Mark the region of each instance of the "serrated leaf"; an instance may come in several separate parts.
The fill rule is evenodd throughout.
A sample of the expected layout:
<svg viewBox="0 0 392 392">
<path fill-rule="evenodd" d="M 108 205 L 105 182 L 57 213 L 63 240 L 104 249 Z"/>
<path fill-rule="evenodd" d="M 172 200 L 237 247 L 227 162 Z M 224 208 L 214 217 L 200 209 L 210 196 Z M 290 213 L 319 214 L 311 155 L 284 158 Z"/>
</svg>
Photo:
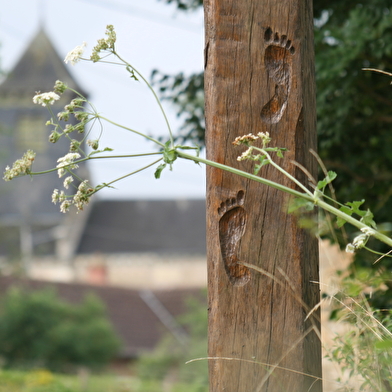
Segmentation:
<svg viewBox="0 0 392 392">
<path fill-rule="evenodd" d="M 374 216 L 372 212 L 368 209 L 363 216 L 360 221 L 365 224 L 374 228 L 374 229 L 378 229 L 377 228 L 375 221 L 373 219 Z"/>
<path fill-rule="evenodd" d="M 317 187 L 317 189 L 321 189 L 325 188 L 325 186 L 333 181 L 337 176 L 337 174 L 336 173 L 332 171 L 328 171 L 327 175 L 323 180 L 318 182 Z"/>
<path fill-rule="evenodd" d="M 345 206 L 343 206 L 338 209 L 346 214 L 351 216 L 353 212 L 354 211 L 350 208 Z"/>
<path fill-rule="evenodd" d="M 349 202 L 345 203 L 347 205 L 351 207 L 353 213 L 355 213 L 359 215 L 360 216 L 364 216 L 366 213 L 366 211 L 360 210 L 360 206 L 366 201 L 364 199 L 360 201 Z"/>
</svg>

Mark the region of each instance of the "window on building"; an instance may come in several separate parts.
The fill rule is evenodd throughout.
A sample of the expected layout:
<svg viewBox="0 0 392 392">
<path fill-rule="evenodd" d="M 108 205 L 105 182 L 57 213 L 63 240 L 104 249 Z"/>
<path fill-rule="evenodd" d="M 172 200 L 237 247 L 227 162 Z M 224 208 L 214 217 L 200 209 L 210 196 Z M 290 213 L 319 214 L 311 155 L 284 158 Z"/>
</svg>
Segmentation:
<svg viewBox="0 0 392 392">
<path fill-rule="evenodd" d="M 18 117 L 17 132 L 17 145 L 20 150 L 24 150 L 31 149 L 36 152 L 40 152 L 44 151 L 47 147 L 48 143 L 47 142 L 47 128 L 45 125 L 46 119 L 44 116 L 22 115 Z"/>
</svg>

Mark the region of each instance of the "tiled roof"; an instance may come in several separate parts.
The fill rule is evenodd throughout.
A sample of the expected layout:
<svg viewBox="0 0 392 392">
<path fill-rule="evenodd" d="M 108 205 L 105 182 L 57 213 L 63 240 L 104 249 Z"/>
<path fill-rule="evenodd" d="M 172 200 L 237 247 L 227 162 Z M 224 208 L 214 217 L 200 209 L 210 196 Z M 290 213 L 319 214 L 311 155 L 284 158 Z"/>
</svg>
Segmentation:
<svg viewBox="0 0 392 392">
<path fill-rule="evenodd" d="M 11 286 L 18 286 L 30 291 L 43 289 L 49 287 L 54 287 L 59 297 L 71 303 L 80 303 L 88 293 L 93 293 L 105 304 L 108 316 L 123 343 L 123 347 L 120 356 L 130 358 L 135 357 L 142 352 L 152 350 L 157 344 L 163 335 L 168 329 L 142 298 L 140 291 L 106 286 L 95 286 L 84 284 L 52 283 L 36 280 L 18 279 L 10 277 L 0 277 L 0 295 L 3 295 Z M 183 290 L 155 291 L 151 293 L 169 313 L 175 317 L 183 313 L 186 308 L 185 301 L 188 297 L 195 296 L 204 299 L 200 289 L 181 289 Z"/>
<path fill-rule="evenodd" d="M 154 200 L 138 201 L 134 200 L 122 201 L 106 200 L 94 202 L 79 245 L 77 253 L 82 254 L 98 252 L 109 253 L 149 252 L 187 254 L 199 254 L 204 255 L 206 251 L 206 223 L 205 200 Z"/>
</svg>

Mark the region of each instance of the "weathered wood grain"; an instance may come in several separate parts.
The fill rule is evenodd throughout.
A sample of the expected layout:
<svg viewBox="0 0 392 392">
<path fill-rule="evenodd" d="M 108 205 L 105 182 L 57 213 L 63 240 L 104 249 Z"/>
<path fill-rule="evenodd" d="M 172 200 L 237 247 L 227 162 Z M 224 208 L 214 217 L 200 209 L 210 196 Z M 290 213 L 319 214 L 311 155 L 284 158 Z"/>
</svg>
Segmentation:
<svg viewBox="0 0 392 392">
<path fill-rule="evenodd" d="M 307 313 L 319 300 L 318 273 L 318 253 L 317 240 L 298 226 L 297 218 L 284 212 L 289 197 L 281 192 L 213 168 L 207 168 L 207 240 L 209 291 L 209 356 L 217 359 L 209 359 L 210 379 L 210 392 L 242 392 L 321 391 L 321 346 L 317 332 L 320 328 L 317 310 L 305 321 Z M 312 4 L 310 0 L 205 0 L 206 47 L 205 51 L 206 133 L 207 155 L 209 159 L 245 170 L 251 170 L 250 162 L 238 162 L 237 158 L 244 149 L 231 145 L 235 137 L 249 133 L 268 132 L 273 139 L 271 146 L 287 147 L 289 151 L 282 164 L 289 172 L 306 181 L 306 177 L 289 160 L 300 162 L 316 177 L 316 165 L 308 151 L 316 148 L 316 123 Z M 289 186 L 293 185 L 271 166 L 263 168 L 261 175 Z M 261 268 L 269 274 L 263 274 L 245 267 L 238 262 L 245 262 Z"/>
</svg>

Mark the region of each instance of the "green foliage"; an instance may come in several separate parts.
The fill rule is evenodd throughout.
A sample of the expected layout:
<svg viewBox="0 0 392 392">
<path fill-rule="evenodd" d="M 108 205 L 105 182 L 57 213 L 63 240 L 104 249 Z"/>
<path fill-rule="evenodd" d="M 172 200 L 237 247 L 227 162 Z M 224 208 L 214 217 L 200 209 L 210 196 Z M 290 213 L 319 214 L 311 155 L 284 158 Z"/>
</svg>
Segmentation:
<svg viewBox="0 0 392 392">
<path fill-rule="evenodd" d="M 377 0 L 363 6 L 360 1 L 350 1 L 346 2 L 334 1 L 322 4 L 315 2 L 315 13 L 320 19 L 316 20 L 315 35 L 318 127 L 320 149 L 319 152 L 327 167 L 340 171 L 335 184 L 339 199 L 365 199 L 380 221 L 390 220 L 392 206 L 391 191 L 391 179 L 392 153 L 388 147 L 392 142 L 391 125 L 392 121 L 391 110 L 392 90 L 388 87 L 389 79 L 384 75 L 362 70 L 365 66 L 388 71 L 392 68 L 392 7 L 389 1 Z"/>
<path fill-rule="evenodd" d="M 198 8 L 203 5 L 203 0 L 162 0 L 169 4 L 173 3 L 176 4 L 177 8 L 180 10 L 186 11 L 190 10 L 194 10 Z"/>
<path fill-rule="evenodd" d="M 345 280 L 341 291 L 331 299 L 337 301 L 338 307 L 333 314 L 334 318 L 338 319 L 342 322 L 348 321 L 351 327 L 346 332 L 338 335 L 334 340 L 333 348 L 327 356 L 332 362 L 336 362 L 343 373 L 339 381 L 343 382 L 345 371 L 348 378 L 346 382 L 346 390 L 350 390 L 349 385 L 352 379 L 359 381 L 361 385 L 359 390 L 377 392 L 388 392 L 392 390 L 392 312 L 375 310 L 370 305 L 363 293 L 364 289 L 375 289 L 384 283 L 380 276 L 370 276 L 366 269 L 358 272 L 359 279 L 353 279 Z"/>
<path fill-rule="evenodd" d="M 154 69 L 151 76 L 153 85 L 158 85 L 163 100 L 171 101 L 177 107 L 177 116 L 183 118 L 183 124 L 180 129 L 179 134 L 175 137 L 175 141 L 182 144 L 191 139 L 196 144 L 204 145 L 205 126 L 204 109 L 204 73 L 194 74 L 187 77 L 182 73 L 173 76 L 165 75 Z"/>
<path fill-rule="evenodd" d="M 72 375 L 56 374 L 44 369 L 39 369 L 31 371 L 0 370 L 0 392 L 134 392 L 133 386 L 139 382 L 133 378 L 127 378 L 123 376 L 121 378 L 109 375 L 86 374 L 84 377 Z"/>
<path fill-rule="evenodd" d="M 49 369 L 65 371 L 72 370 L 80 366 L 84 366 L 95 369 L 103 366 L 111 360 L 119 347 L 119 341 L 106 317 L 102 303 L 96 297 L 87 296 L 81 305 L 72 305 L 62 301 L 50 290 L 37 291 L 28 293 L 13 287 L 2 300 L 0 312 L 0 354 L 3 358 L 6 367 L 30 367 L 43 366 Z"/>
<path fill-rule="evenodd" d="M 162 382 L 169 380 L 173 381 L 171 392 L 178 392 L 187 391 L 192 392 L 208 392 L 208 381 L 207 360 L 196 361 L 188 364 L 184 363 L 190 359 L 203 358 L 207 357 L 207 313 L 205 303 L 196 299 L 188 299 L 188 311 L 177 320 L 189 332 L 189 338 L 185 347 L 175 340 L 173 336 L 169 334 L 165 337 L 153 353 L 142 356 L 138 364 L 138 376 L 142 380 L 141 385 L 137 392 L 162 392 Z"/>
</svg>

